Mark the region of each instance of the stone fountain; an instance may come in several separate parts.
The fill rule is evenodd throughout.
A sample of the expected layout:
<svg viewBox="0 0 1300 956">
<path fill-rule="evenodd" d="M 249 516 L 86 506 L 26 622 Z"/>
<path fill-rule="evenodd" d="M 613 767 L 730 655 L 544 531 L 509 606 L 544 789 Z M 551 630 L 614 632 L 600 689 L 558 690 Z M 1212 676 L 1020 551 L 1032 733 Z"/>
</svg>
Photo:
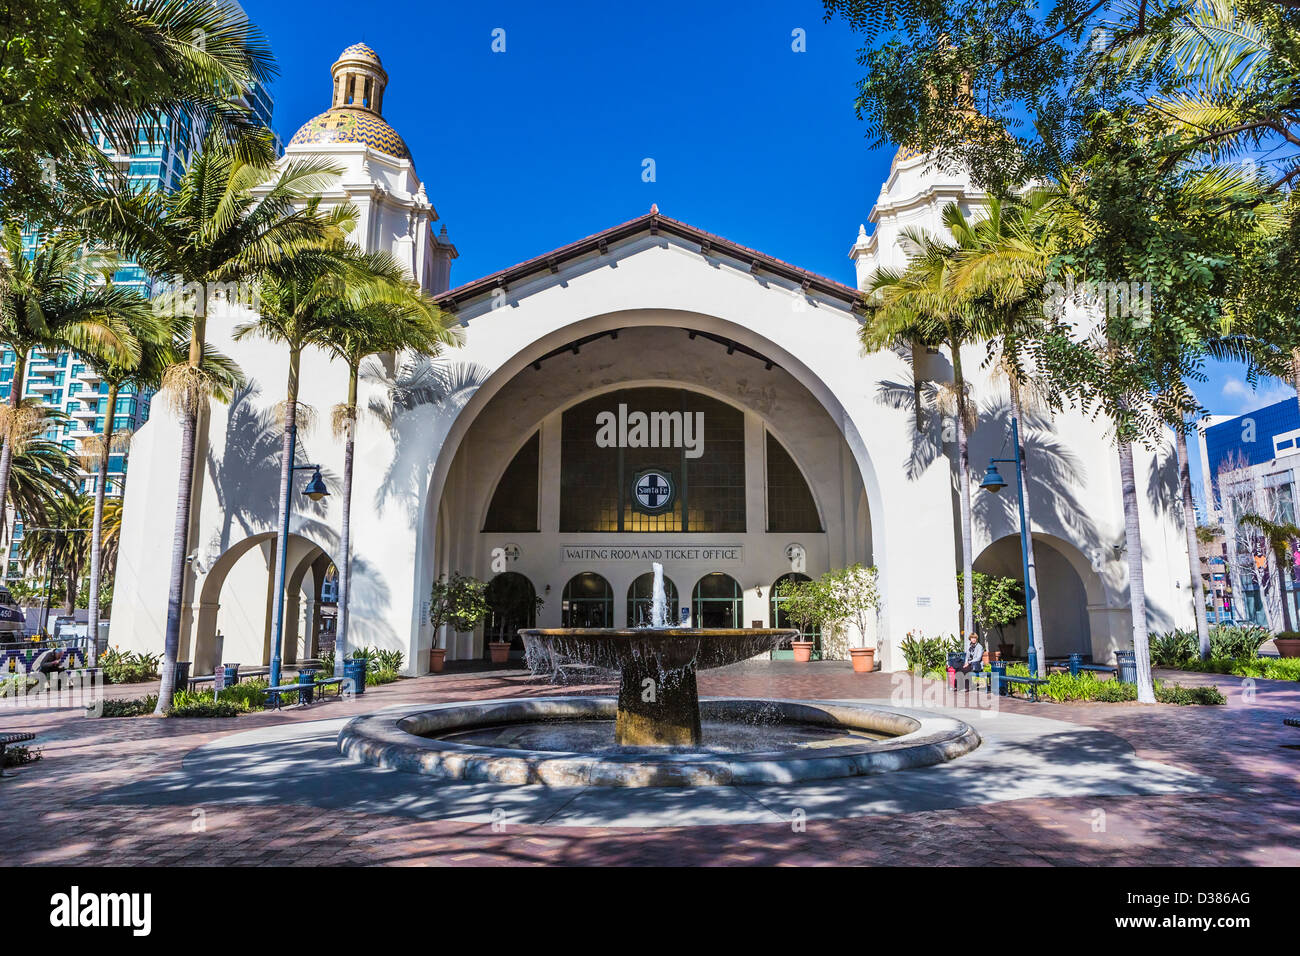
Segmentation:
<svg viewBox="0 0 1300 956">
<path fill-rule="evenodd" d="M 704 629 L 669 624 L 661 566 L 656 563 L 651 626 L 627 629 L 591 628 L 521 629 L 533 672 L 560 664 L 582 664 L 618 674 L 618 697 L 546 696 L 426 704 L 404 713 L 382 713 L 355 718 L 339 734 L 338 747 L 347 758 L 391 769 L 454 780 L 551 786 L 661 787 L 784 783 L 880 773 L 944 762 L 978 747 L 980 736 L 963 720 L 923 713 L 902 713 L 858 703 L 818 703 L 786 699 L 708 698 L 701 709 L 696 671 L 742 662 L 772 649 L 798 633 L 788 628 Z"/>
<path fill-rule="evenodd" d="M 698 747 L 703 742 L 696 671 L 737 663 L 769 651 L 798 636 L 797 630 L 769 628 L 749 629 L 702 629 L 669 626 L 662 564 L 653 563 L 654 581 L 650 626 L 636 629 L 570 628 L 520 630 L 530 660 L 571 661 L 620 673 L 614 741 L 620 746 Z"/>
</svg>

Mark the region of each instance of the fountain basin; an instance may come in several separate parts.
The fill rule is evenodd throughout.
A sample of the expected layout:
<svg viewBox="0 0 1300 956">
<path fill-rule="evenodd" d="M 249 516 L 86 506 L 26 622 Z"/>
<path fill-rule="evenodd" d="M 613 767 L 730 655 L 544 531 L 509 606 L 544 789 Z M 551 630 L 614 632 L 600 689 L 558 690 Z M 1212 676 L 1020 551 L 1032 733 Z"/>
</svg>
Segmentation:
<svg viewBox="0 0 1300 956">
<path fill-rule="evenodd" d="M 349 759 L 390 769 L 450 780 L 523 785 L 649 787 L 771 784 L 875 774 L 931 765 L 954 759 L 980 746 L 980 737 L 968 724 L 952 718 L 926 714 L 907 714 L 861 704 L 734 698 L 706 698 L 701 704 L 705 720 L 772 727 L 774 741 L 781 740 L 780 726 L 802 728 L 793 736 L 810 738 L 811 743 L 752 749 L 731 753 L 696 747 L 615 747 L 593 752 L 489 746 L 453 739 L 475 729 L 596 721 L 606 726 L 618 716 L 615 698 L 560 696 L 442 704 L 399 713 L 356 718 L 343 728 L 338 739 L 339 750 Z"/>
<path fill-rule="evenodd" d="M 799 636 L 798 630 L 773 628 L 721 629 L 653 628 L 624 629 L 562 628 L 520 630 L 530 661 L 544 655 L 620 672 L 620 683 L 613 739 L 621 746 L 693 747 L 701 744 L 702 732 L 696 678 L 696 670 L 716 668 L 750 659 Z"/>
</svg>

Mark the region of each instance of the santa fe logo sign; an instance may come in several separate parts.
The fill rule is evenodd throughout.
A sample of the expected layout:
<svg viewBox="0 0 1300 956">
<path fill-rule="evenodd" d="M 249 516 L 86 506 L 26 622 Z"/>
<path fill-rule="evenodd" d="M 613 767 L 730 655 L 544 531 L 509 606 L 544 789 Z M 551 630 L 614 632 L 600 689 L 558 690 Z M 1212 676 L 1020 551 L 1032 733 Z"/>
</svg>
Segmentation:
<svg viewBox="0 0 1300 956">
<path fill-rule="evenodd" d="M 659 513 L 667 510 L 673 504 L 674 492 L 673 483 L 668 473 L 657 469 L 639 472 L 634 479 L 634 496 L 639 509 L 648 513 Z"/>
</svg>

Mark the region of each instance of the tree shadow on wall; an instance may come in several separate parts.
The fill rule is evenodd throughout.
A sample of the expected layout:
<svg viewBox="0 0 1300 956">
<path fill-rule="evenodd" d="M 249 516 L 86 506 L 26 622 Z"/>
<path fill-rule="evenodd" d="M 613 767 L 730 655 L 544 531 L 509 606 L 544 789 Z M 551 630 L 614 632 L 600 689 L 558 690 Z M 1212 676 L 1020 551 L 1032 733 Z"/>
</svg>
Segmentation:
<svg viewBox="0 0 1300 956">
<path fill-rule="evenodd" d="M 235 521 L 246 536 L 275 530 L 278 516 L 283 427 L 274 409 L 258 408 L 257 400 L 261 388 L 254 382 L 235 391 L 229 406 L 224 448 L 220 460 L 209 446 L 206 458 L 208 471 L 222 512 L 219 546 L 223 553 L 230 547 Z M 322 542 L 337 543 L 337 536 L 324 519 L 328 512 L 328 501 L 313 501 L 299 494 L 293 505 L 293 514 L 302 518 L 295 526 L 295 531 Z M 300 428 L 294 464 L 305 464 L 311 460 Z M 338 478 L 322 468 L 322 475 L 331 491 L 336 493 L 340 485 Z"/>
<path fill-rule="evenodd" d="M 392 500 L 406 503 L 413 515 L 426 491 L 436 458 L 420 450 L 431 432 L 435 436 L 434 449 L 438 449 L 467 401 L 491 374 L 487 366 L 466 362 L 452 363 L 423 356 L 405 358 L 392 372 L 375 358 L 367 359 L 361 370 L 362 380 L 376 389 L 368 403 L 368 411 L 390 431 L 395 447 L 393 457 L 376 493 L 376 507 L 381 509 Z"/>
</svg>

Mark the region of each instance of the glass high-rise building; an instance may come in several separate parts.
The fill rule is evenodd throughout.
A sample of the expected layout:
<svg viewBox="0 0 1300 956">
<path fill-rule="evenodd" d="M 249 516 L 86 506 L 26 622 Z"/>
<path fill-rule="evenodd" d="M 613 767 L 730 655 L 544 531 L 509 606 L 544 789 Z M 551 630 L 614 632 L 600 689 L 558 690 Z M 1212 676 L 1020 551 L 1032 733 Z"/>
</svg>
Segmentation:
<svg viewBox="0 0 1300 956">
<path fill-rule="evenodd" d="M 35 399 L 70 416 L 67 425 L 53 425 L 40 437 L 60 443 L 73 456 L 80 454 L 83 441 L 104 431 L 108 386 L 95 369 L 69 352 L 57 350 L 47 353 L 36 351 L 30 355 L 22 397 Z M 126 177 L 134 192 L 150 188 L 166 191 L 175 189 L 204 132 L 190 128 L 189 124 L 151 117 L 138 128 L 136 149 L 130 154 L 119 153 L 99 130 L 90 131 L 98 145 Z M 148 419 L 152 393 L 137 395 L 131 388 L 119 391 L 112 431 L 136 430 Z M 115 284 L 149 296 L 155 291 L 152 278 L 136 262 L 124 261 L 111 277 Z M 273 98 L 265 85 L 254 83 L 240 99 L 263 125 L 271 129 Z M 105 493 L 115 497 L 122 493 L 128 454 L 111 454 Z M 9 348 L 0 353 L 0 402 L 10 398 L 16 358 Z M 21 574 L 16 561 L 23 532 L 21 516 L 14 516 L 6 578 Z M 97 471 L 82 469 L 79 479 L 79 490 L 93 494 L 97 481 Z M 23 232 L 24 250 L 31 255 L 40 234 L 33 228 Z M 277 136 L 276 155 L 283 150 Z"/>
</svg>

